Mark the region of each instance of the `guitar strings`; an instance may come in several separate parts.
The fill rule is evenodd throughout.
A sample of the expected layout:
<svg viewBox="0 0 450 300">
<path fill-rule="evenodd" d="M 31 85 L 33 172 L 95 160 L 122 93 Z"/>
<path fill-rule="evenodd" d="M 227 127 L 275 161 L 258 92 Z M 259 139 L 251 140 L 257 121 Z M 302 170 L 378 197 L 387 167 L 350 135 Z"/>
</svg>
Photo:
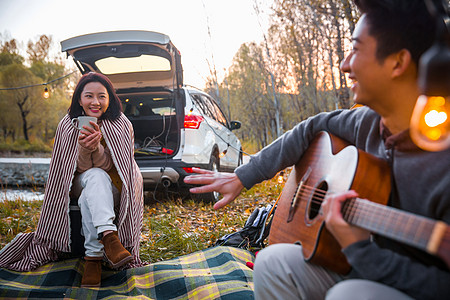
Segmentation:
<svg viewBox="0 0 450 300">
<path fill-rule="evenodd" d="M 300 198 L 300 200 L 307 200 L 308 196 L 312 193 L 310 192 L 316 191 L 312 194 L 311 203 L 321 205 L 327 193 L 327 191 L 319 189 L 315 189 L 314 187 L 306 185 L 302 185 L 302 189 L 294 196 Z M 317 214 L 320 210 L 320 208 L 318 209 L 314 207 L 312 207 L 311 211 Z"/>
<path fill-rule="evenodd" d="M 324 190 L 307 185 L 302 185 L 302 189 L 294 195 L 296 198 L 300 198 L 300 200 L 307 200 L 312 193 L 311 202 L 312 204 L 316 204 L 321 206 L 327 194 L 332 195 L 336 193 Z M 349 217 L 354 215 L 355 206 L 352 200 L 351 204 L 347 201 Z M 312 206 L 311 208 L 311 212 L 318 213 L 320 212 L 320 207 L 319 208 Z M 369 216 L 371 215 L 369 211 L 362 209 L 362 212 Z"/>
<path fill-rule="evenodd" d="M 308 185 L 302 185 L 302 189 L 294 196 L 306 201 L 312 192 L 311 203 L 314 204 L 320 205 L 320 207 L 311 206 L 310 211 L 314 213 L 319 213 L 321 205 L 327 194 L 335 194 L 335 192 L 331 192 L 313 187 Z M 347 201 L 345 205 L 349 208 L 347 209 L 348 217 L 354 216 L 354 212 L 356 209 L 356 205 L 355 201 Z M 371 216 L 370 209 L 366 210 L 362 209 L 362 213 L 365 213 L 366 217 Z"/>
<path fill-rule="evenodd" d="M 298 194 L 298 197 L 302 200 L 307 200 L 309 196 L 312 192 L 311 203 L 321 205 L 324 200 L 327 194 L 332 195 L 337 193 L 335 192 L 331 192 L 319 189 L 317 189 L 311 186 L 305 185 L 303 186 L 306 189 L 302 189 Z M 355 209 L 356 205 L 357 204 L 353 201 L 347 201 L 346 204 L 347 205 L 349 210 Z M 368 210 L 362 210 L 365 211 L 370 211 L 370 209 Z M 358 207 L 358 209 L 362 209 L 360 208 Z M 372 214 L 367 214 L 370 215 Z"/>
<path fill-rule="evenodd" d="M 356 199 L 350 199 L 343 204 L 343 216 L 346 221 L 357 226 L 361 227 L 373 232 L 383 232 L 386 236 L 399 239 L 399 240 L 425 250 L 429 240 L 429 235 L 427 234 L 432 229 L 426 230 L 425 229 L 434 227 L 434 222 L 423 218 L 414 218 L 407 214 L 391 210 L 380 210 L 384 205 L 370 201 L 365 202 L 357 201 L 353 201 Z M 311 203 L 316 204 L 321 204 L 325 198 L 327 194 L 335 194 L 335 192 L 331 192 L 316 188 L 306 185 L 302 185 L 301 190 L 296 192 L 294 196 L 306 201 L 312 193 Z M 317 212 L 321 210 L 311 205 L 311 212 Z M 411 230 L 404 230 L 405 227 Z M 420 230 L 412 230 L 413 229 L 422 229 Z"/>
<path fill-rule="evenodd" d="M 369 219 L 369 221 L 373 218 L 374 214 L 374 207 L 376 204 L 372 202 L 368 202 L 372 205 L 365 205 L 361 206 L 355 201 L 346 201 L 344 205 L 345 205 L 345 217 L 349 219 L 356 217 L 356 212 L 359 211 L 359 218 Z M 306 201 L 312 193 L 311 202 L 313 204 L 321 205 L 327 194 L 335 194 L 335 192 L 331 192 L 320 189 L 307 185 L 303 185 L 301 190 L 295 195 L 302 200 Z M 311 208 L 311 212 L 318 213 L 321 209 L 313 206 Z"/>
</svg>

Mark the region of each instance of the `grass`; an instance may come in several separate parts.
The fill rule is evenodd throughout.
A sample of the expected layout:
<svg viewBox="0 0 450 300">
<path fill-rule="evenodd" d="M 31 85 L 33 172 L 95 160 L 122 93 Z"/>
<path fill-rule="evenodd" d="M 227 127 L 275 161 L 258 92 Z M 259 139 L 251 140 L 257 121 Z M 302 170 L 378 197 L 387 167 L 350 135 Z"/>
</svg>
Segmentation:
<svg viewBox="0 0 450 300">
<path fill-rule="evenodd" d="M 52 149 L 51 145 L 46 144 L 40 140 L 30 142 L 22 139 L 20 139 L 12 143 L 0 142 L 0 152 L 2 155 L 2 157 L 8 157 L 12 155 L 17 156 L 17 155 L 22 156 L 20 155 L 33 156 L 38 155 L 42 157 L 50 157 Z"/>
<path fill-rule="evenodd" d="M 255 208 L 264 206 L 275 201 L 282 188 L 274 179 L 257 185 L 249 191 L 244 191 L 236 200 L 220 210 L 214 210 L 211 204 L 190 200 L 183 200 L 179 198 L 144 205 L 143 228 L 141 234 L 140 253 L 142 261 L 153 262 L 166 260 L 210 247 L 223 235 L 235 232 L 244 226 L 245 222 Z M 38 222 L 42 201 L 26 201 L 21 199 L 7 200 L 0 202 L 0 248 L 2 248 L 20 232 L 31 232 L 35 230 Z"/>
<path fill-rule="evenodd" d="M 40 214 L 40 210 L 43 201 L 25 201 L 21 199 L 11 200 L 7 199 L 0 203 L 0 246 L 3 247 L 8 242 L 12 240 L 17 234 L 21 232 L 25 233 L 34 231 L 37 225 Z"/>
</svg>

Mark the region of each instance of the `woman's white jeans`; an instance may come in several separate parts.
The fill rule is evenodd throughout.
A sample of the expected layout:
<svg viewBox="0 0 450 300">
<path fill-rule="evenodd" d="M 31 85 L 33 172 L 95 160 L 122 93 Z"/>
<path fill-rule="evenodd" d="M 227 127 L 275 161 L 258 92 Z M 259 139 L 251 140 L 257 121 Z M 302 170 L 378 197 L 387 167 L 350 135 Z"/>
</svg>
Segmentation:
<svg viewBox="0 0 450 300">
<path fill-rule="evenodd" d="M 78 197 L 78 203 L 82 218 L 82 234 L 85 238 L 85 255 L 91 257 L 103 257 L 103 246 L 98 239 L 98 234 L 108 230 L 117 231 L 117 226 L 113 223 L 115 218 L 114 205 L 120 201 L 120 195 L 117 189 L 113 184 L 107 172 L 99 168 L 91 168 L 81 174 L 77 175 L 74 179 L 72 190 L 73 196 Z"/>
</svg>

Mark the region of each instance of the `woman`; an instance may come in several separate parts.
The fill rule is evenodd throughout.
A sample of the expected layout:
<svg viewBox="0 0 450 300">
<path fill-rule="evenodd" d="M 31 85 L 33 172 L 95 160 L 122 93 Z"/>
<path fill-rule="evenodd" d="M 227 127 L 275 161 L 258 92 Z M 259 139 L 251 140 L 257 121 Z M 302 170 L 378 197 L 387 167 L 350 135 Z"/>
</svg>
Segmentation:
<svg viewBox="0 0 450 300">
<path fill-rule="evenodd" d="M 134 158 L 134 137 L 132 125 L 121 111 L 121 103 L 109 79 L 102 74 L 90 72 L 82 77 L 75 88 L 68 114 L 60 122 L 57 129 L 41 215 L 36 232 L 20 234 L 0 252 L 0 267 L 21 271 L 32 270 L 50 261 L 58 259 L 62 253 L 71 252 L 69 208 L 70 197 L 77 197 L 82 217 L 82 231 L 85 238 L 85 269 L 82 280 L 82 286 L 99 286 L 101 277 L 101 261 L 104 255 L 113 268 L 142 266 L 139 256 L 139 241 L 142 223 L 143 203 L 142 177 Z M 84 115 L 97 117 L 98 123 L 91 122 L 93 129 L 86 126 L 80 131 L 72 126 L 71 119 Z"/>
</svg>

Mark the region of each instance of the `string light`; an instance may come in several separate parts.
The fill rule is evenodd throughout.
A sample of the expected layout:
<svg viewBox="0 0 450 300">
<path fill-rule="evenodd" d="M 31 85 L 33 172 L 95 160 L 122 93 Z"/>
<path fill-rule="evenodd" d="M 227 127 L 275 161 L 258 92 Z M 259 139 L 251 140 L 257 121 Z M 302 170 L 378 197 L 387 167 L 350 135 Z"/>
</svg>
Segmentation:
<svg viewBox="0 0 450 300">
<path fill-rule="evenodd" d="M 46 90 L 47 89 L 47 85 L 54 82 L 65 78 L 71 75 L 77 71 L 73 71 L 65 75 L 52 80 L 44 83 L 28 85 L 16 87 L 0 88 L 0 90 L 15 90 L 22 89 L 39 86 L 46 86 Z M 44 91 L 45 93 L 45 88 Z"/>
<path fill-rule="evenodd" d="M 50 95 L 49 92 L 47 85 L 44 90 L 43 97 L 46 99 L 48 99 Z"/>
<path fill-rule="evenodd" d="M 282 184 L 284 181 L 284 171 L 281 171 L 278 176 L 277 179 L 278 184 Z"/>
<path fill-rule="evenodd" d="M 226 154 L 228 149 L 229 144 L 226 149 L 222 152 L 219 154 L 219 158 L 223 158 Z"/>
<path fill-rule="evenodd" d="M 449 29 L 447 26 L 449 19 L 444 7 L 439 6 L 435 6 L 432 2 L 427 0 L 426 3 L 429 11 L 436 21 L 436 38 L 434 44 L 422 55 L 419 65 L 419 74 L 418 83 L 421 94 L 417 100 L 411 119 L 410 131 L 412 140 L 421 148 L 428 151 L 442 151 L 450 146 L 450 51 L 448 43 L 449 35 Z"/>
</svg>

